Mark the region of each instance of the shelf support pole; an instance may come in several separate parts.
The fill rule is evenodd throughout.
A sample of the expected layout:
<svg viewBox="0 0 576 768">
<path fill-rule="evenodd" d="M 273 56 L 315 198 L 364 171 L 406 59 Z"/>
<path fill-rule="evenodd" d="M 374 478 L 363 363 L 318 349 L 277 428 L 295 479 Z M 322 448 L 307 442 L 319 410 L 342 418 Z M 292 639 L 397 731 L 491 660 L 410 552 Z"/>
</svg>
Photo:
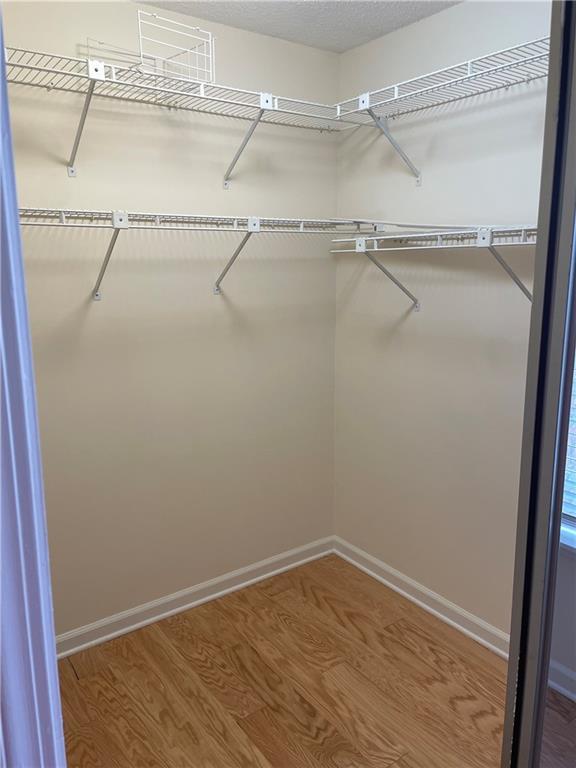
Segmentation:
<svg viewBox="0 0 576 768">
<path fill-rule="evenodd" d="M 88 76 L 90 80 L 74 141 L 72 151 L 67 166 L 67 170 L 68 176 L 74 178 L 77 174 L 75 167 L 75 161 L 85 124 L 95 87 L 97 81 L 104 81 L 106 78 L 104 62 L 89 59 L 87 62 L 88 72 Z"/>
<path fill-rule="evenodd" d="M 268 95 L 262 94 L 261 97 L 261 107 L 258 112 L 242 141 L 233 159 L 227 169 L 224 176 L 224 189 L 230 189 L 230 177 L 237 163 L 265 112 L 263 97 Z"/>
<path fill-rule="evenodd" d="M 387 120 L 377 116 L 373 109 L 369 107 L 367 112 L 373 120 L 376 125 L 397 153 L 413 175 L 415 176 L 417 185 L 421 185 L 421 173 L 411 160 L 391 133 L 388 127 Z"/>
<path fill-rule="evenodd" d="M 250 127 L 244 137 L 224 175 L 224 189 L 230 189 L 230 177 L 242 153 L 246 149 L 246 145 L 250 140 L 257 126 L 267 109 L 277 109 L 277 99 L 270 93 L 260 93 L 260 108 Z"/>
<path fill-rule="evenodd" d="M 108 266 L 111 257 L 113 252 L 121 229 L 127 229 L 129 225 L 128 215 L 123 211 L 115 211 L 111 213 L 114 230 L 95 284 L 91 294 L 94 301 L 100 301 L 102 297 L 100 291 L 100 287 Z"/>
<path fill-rule="evenodd" d="M 67 172 L 69 177 L 76 177 L 75 161 L 86 120 L 89 108 L 93 94 L 95 85 L 95 81 L 91 79 L 86 95 L 73 146 L 69 161 L 67 165 Z"/>
<path fill-rule="evenodd" d="M 238 246 L 215 282 L 213 293 L 219 296 L 222 292 L 220 285 L 226 275 L 246 245 L 253 233 L 253 231 L 247 231 L 245 234 L 241 242 Z"/>
<path fill-rule="evenodd" d="M 357 238 L 356 243 L 356 251 L 363 254 L 394 284 L 412 301 L 414 311 L 418 312 L 421 308 L 418 298 L 407 289 L 405 285 L 394 276 L 366 247 L 364 238 Z"/>
<path fill-rule="evenodd" d="M 503 269 L 528 299 L 531 303 L 533 300 L 532 294 L 522 281 L 493 245 L 487 245 L 488 249 L 493 256 Z"/>
</svg>

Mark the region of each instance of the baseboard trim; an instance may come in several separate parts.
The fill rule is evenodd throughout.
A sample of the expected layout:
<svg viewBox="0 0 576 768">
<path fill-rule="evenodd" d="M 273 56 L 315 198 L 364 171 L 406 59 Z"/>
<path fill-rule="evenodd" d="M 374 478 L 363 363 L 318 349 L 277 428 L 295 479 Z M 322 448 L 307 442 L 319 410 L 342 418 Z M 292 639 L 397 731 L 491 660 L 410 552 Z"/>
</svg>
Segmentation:
<svg viewBox="0 0 576 768">
<path fill-rule="evenodd" d="M 572 701 L 576 702 L 576 671 L 575 671 L 556 661 L 552 660 L 550 664 L 549 677 L 548 681 L 549 687 L 561 694 Z"/>
<path fill-rule="evenodd" d="M 127 633 L 169 616 L 225 595 L 333 552 L 333 537 L 329 536 L 279 554 L 199 584 L 132 608 L 57 636 L 56 643 L 58 658 L 64 657 Z"/>
<path fill-rule="evenodd" d="M 505 633 L 352 544 L 337 536 L 330 536 L 290 550 L 191 587 L 135 607 L 60 635 L 56 639 L 58 658 L 64 657 L 132 631 L 159 620 L 218 598 L 331 553 L 337 554 L 372 577 L 502 657 L 507 657 L 509 638 Z M 563 685 L 559 677 L 557 686 Z"/>
<path fill-rule="evenodd" d="M 422 608 L 473 639 L 503 658 L 508 658 L 509 635 L 436 593 L 361 549 L 335 535 L 333 543 L 335 553 L 382 583 L 413 602 Z"/>
</svg>

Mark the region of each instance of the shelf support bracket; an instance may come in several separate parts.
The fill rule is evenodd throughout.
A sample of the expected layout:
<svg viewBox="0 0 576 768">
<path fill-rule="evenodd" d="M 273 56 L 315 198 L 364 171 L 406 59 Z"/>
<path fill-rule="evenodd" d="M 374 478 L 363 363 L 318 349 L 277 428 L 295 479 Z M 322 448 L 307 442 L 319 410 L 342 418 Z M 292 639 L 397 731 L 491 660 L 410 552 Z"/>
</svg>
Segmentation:
<svg viewBox="0 0 576 768">
<path fill-rule="evenodd" d="M 92 292 L 92 299 L 95 301 L 100 301 L 102 297 L 100 287 L 108 266 L 111 257 L 113 252 L 121 229 L 127 229 L 129 226 L 128 214 L 123 211 L 112 211 L 112 219 L 114 230 L 105 255 L 102 265 Z"/>
<path fill-rule="evenodd" d="M 412 301 L 412 307 L 414 311 L 418 312 L 421 308 L 418 298 L 407 289 L 405 285 L 394 276 L 366 247 L 365 238 L 356 238 L 356 251 L 363 254 L 394 284 Z"/>
<path fill-rule="evenodd" d="M 260 219 L 256 217 L 249 217 L 248 222 L 248 230 L 245 234 L 241 242 L 236 249 L 215 282 L 213 292 L 216 295 L 221 295 L 222 291 L 221 287 L 221 283 L 246 245 L 254 232 L 260 232 Z"/>
<path fill-rule="evenodd" d="M 478 228 L 477 239 L 477 247 L 486 247 L 502 268 L 528 299 L 531 303 L 534 300 L 532 294 L 519 277 L 499 252 L 493 244 L 492 239 L 492 230 L 487 227 Z"/>
<path fill-rule="evenodd" d="M 226 190 L 230 189 L 231 185 L 230 177 L 236 165 L 266 110 L 271 110 L 276 109 L 276 100 L 272 94 L 266 93 L 260 93 L 260 108 L 233 158 L 224 175 L 223 185 Z"/>
<path fill-rule="evenodd" d="M 97 81 L 103 81 L 106 79 L 105 72 L 105 67 L 104 62 L 88 59 L 88 75 L 90 80 L 74 141 L 72 151 L 67 166 L 67 175 L 72 178 L 76 177 L 77 173 L 75 166 L 75 161 L 90 105 L 94 91 L 95 86 Z"/>
<path fill-rule="evenodd" d="M 528 299 L 531 303 L 533 300 L 532 294 L 522 281 L 493 245 L 489 245 L 488 249 L 493 256 L 503 269 Z"/>
<path fill-rule="evenodd" d="M 417 185 L 420 186 L 422 181 L 421 173 L 411 160 L 391 133 L 388 127 L 387 120 L 378 116 L 371 107 L 367 107 L 367 112 L 373 120 L 376 125 L 408 168 L 413 175 L 415 176 Z"/>
</svg>

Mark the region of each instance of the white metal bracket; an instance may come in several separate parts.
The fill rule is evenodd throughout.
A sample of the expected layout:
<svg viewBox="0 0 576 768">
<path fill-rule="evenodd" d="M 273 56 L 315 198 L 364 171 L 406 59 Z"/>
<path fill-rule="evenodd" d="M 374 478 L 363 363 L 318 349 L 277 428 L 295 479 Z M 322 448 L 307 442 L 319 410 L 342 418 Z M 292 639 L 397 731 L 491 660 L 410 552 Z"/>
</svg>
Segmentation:
<svg viewBox="0 0 576 768">
<path fill-rule="evenodd" d="M 415 177 L 417 186 L 421 186 L 422 182 L 422 176 L 420 171 L 415 165 L 391 133 L 388 127 L 387 120 L 378 116 L 370 106 L 369 101 L 369 94 L 365 94 L 359 98 L 359 105 L 366 99 L 367 107 L 359 107 L 365 109 L 376 125 L 388 141 L 404 163 Z"/>
<path fill-rule="evenodd" d="M 362 94 L 358 97 L 358 109 L 362 110 L 366 110 L 370 108 L 370 92 Z"/>
<path fill-rule="evenodd" d="M 260 108 L 241 143 L 233 159 L 227 169 L 224 175 L 223 186 L 225 190 L 231 189 L 231 182 L 230 177 L 236 165 L 266 110 L 273 110 L 277 108 L 276 100 L 272 94 L 266 93 L 260 93 Z"/>
<path fill-rule="evenodd" d="M 95 80 L 101 81 L 105 81 L 106 79 L 105 63 L 103 61 L 92 59 L 88 59 L 88 75 L 90 79 Z"/>
<path fill-rule="evenodd" d="M 276 102 L 273 94 L 267 93 L 260 93 L 260 108 L 266 110 L 272 110 L 276 109 Z"/>
<path fill-rule="evenodd" d="M 94 90 L 97 81 L 106 81 L 106 72 L 104 62 L 88 58 L 87 62 L 88 76 L 90 80 L 83 107 L 78 127 L 76 133 L 71 154 L 67 166 L 67 173 L 70 178 L 74 178 L 78 175 L 75 166 L 75 161 L 83 131 Z"/>
<path fill-rule="evenodd" d="M 231 257 L 217 279 L 214 285 L 213 292 L 216 296 L 222 294 L 221 284 L 224 278 L 246 245 L 251 236 L 256 232 L 260 232 L 260 217 L 248 217 L 247 230 L 241 242 L 235 250 Z"/>
<path fill-rule="evenodd" d="M 92 292 L 92 297 L 94 301 L 100 301 L 102 297 L 100 287 L 106 271 L 121 229 L 128 229 L 130 225 L 127 211 L 112 211 L 112 224 L 114 231 L 111 238 L 96 282 Z"/>
<path fill-rule="evenodd" d="M 488 247 L 492 245 L 492 229 L 490 228 L 485 227 L 477 229 L 477 247 Z"/>
<path fill-rule="evenodd" d="M 531 303 L 533 299 L 532 294 L 516 273 L 499 252 L 493 245 L 493 236 L 492 229 L 486 227 L 478 229 L 477 236 L 477 247 L 487 248 L 503 269 L 527 298 Z"/>
<path fill-rule="evenodd" d="M 419 312 L 421 308 L 421 304 L 415 295 L 410 292 L 403 283 L 396 278 L 370 251 L 366 246 L 366 238 L 360 237 L 355 239 L 355 248 L 356 252 L 362 253 L 393 283 L 406 295 L 409 297 L 412 302 L 412 308 L 415 312 Z"/>
</svg>

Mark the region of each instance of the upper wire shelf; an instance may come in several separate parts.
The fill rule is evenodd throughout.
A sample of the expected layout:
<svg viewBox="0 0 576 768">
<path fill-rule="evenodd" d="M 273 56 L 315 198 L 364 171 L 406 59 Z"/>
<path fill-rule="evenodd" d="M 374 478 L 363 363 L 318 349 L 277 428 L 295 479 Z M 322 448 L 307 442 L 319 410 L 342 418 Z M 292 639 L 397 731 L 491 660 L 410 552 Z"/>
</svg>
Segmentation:
<svg viewBox="0 0 576 768">
<path fill-rule="evenodd" d="M 96 96 L 169 108 L 208 113 L 248 120 L 257 118 L 264 102 L 263 96 L 268 96 L 266 110 L 261 119 L 265 122 L 319 130 L 334 131 L 347 127 L 347 121 L 339 119 L 333 106 L 214 84 L 184 80 L 171 76 L 145 72 L 135 67 L 124 67 L 102 61 L 96 76 L 90 60 L 52 54 L 20 48 L 7 48 L 7 81 L 14 84 L 40 87 L 50 90 L 87 94 L 91 85 Z"/>
<path fill-rule="evenodd" d="M 549 37 L 544 37 L 439 70 L 340 102 L 336 107 L 341 118 L 370 122 L 369 108 L 380 118 L 391 118 L 444 105 L 449 103 L 530 82 L 547 76 L 548 71 L 550 42 Z"/>
<path fill-rule="evenodd" d="M 549 38 L 543 38 L 505 49 L 331 105 L 235 88 L 210 82 L 214 74 L 214 47 L 212 38 L 198 39 L 200 48 L 192 50 L 190 40 L 200 34 L 203 30 L 176 24 L 177 36 L 185 34 L 187 49 L 169 42 L 170 56 L 162 47 L 151 60 L 142 46 L 140 63 L 134 65 L 134 57 L 119 49 L 113 50 L 113 58 L 100 60 L 67 57 L 19 48 L 6 48 L 7 78 L 9 83 L 83 94 L 85 100 L 67 168 L 68 176 L 76 177 L 75 161 L 91 101 L 94 96 L 243 119 L 251 123 L 223 178 L 224 189 L 229 189 L 236 165 L 260 122 L 331 132 L 337 132 L 365 125 L 377 126 L 420 186 L 422 179 L 420 170 L 392 134 L 388 125 L 389 119 L 533 81 L 547 76 L 549 55 Z M 157 44 L 157 39 L 141 35 L 141 44 Z M 139 16 L 140 27 L 148 15 Z"/>
<path fill-rule="evenodd" d="M 103 63 L 104 70 L 95 85 L 94 95 L 179 109 L 212 113 L 253 121 L 265 104 L 261 121 L 326 131 L 336 131 L 371 122 L 370 109 L 380 118 L 395 117 L 525 83 L 548 76 L 549 38 L 542 38 L 499 51 L 352 98 L 333 105 L 296 99 L 209 83 L 189 81 L 161 73 Z M 11 83 L 86 94 L 91 79 L 87 60 L 19 48 L 8 47 L 7 52 L 7 79 Z"/>
</svg>

